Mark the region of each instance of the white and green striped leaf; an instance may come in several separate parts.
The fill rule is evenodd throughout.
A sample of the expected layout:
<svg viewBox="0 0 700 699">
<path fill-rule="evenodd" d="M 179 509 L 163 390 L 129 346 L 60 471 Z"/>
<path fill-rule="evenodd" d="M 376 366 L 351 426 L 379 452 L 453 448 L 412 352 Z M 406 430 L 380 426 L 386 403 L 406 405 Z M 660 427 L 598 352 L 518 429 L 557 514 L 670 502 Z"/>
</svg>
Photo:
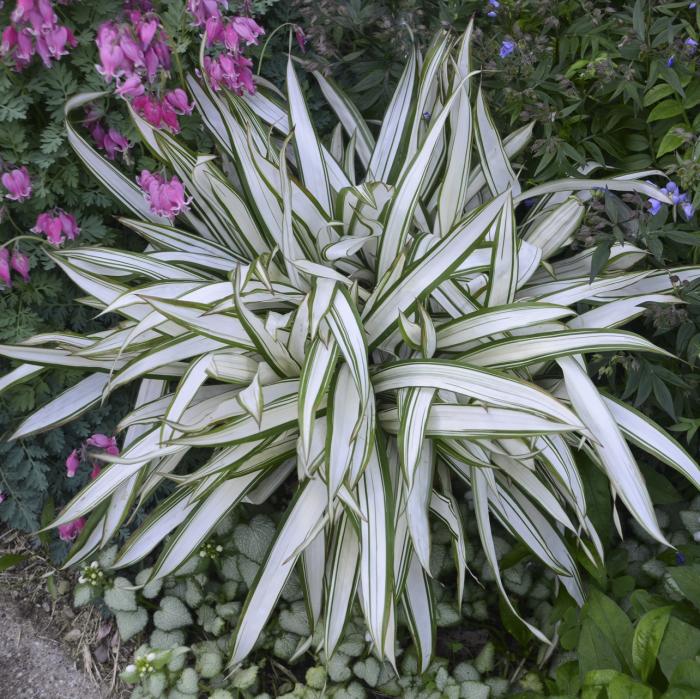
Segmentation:
<svg viewBox="0 0 700 699">
<path fill-rule="evenodd" d="M 289 555 L 295 552 L 317 525 L 327 505 L 327 493 L 325 485 L 318 479 L 309 479 L 302 485 L 286 516 L 259 572 L 243 607 L 235 634 L 234 646 L 230 663 L 235 666 L 244 659 L 253 647 L 277 601 L 280 593 L 296 562 L 298 555 Z"/>
</svg>

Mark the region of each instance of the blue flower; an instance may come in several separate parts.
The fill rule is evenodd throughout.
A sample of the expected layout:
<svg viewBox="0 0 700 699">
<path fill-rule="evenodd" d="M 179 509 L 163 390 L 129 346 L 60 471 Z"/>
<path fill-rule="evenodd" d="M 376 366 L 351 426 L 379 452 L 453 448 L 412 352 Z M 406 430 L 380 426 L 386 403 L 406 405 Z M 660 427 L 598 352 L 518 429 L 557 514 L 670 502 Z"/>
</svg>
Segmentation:
<svg viewBox="0 0 700 699">
<path fill-rule="evenodd" d="M 672 67 L 675 61 L 675 55 L 674 57 L 673 55 L 669 57 L 667 61 L 667 65 L 668 67 Z"/>
<path fill-rule="evenodd" d="M 686 220 L 690 220 L 695 214 L 695 209 L 692 203 L 686 200 L 681 206 L 681 208 L 683 215 Z"/>
<path fill-rule="evenodd" d="M 424 111 L 422 115 L 423 119 L 427 121 L 429 121 L 432 115 L 430 111 Z"/>
<path fill-rule="evenodd" d="M 690 37 L 685 39 L 684 45 L 690 54 L 692 55 L 695 53 L 698 46 L 698 41 L 697 41 Z"/>
<path fill-rule="evenodd" d="M 682 193 L 677 186 L 673 181 L 669 181 L 666 186 L 662 191 L 669 196 L 674 206 L 681 203 L 687 199 L 687 194 Z"/>
<path fill-rule="evenodd" d="M 500 7 L 500 3 L 499 0 L 488 0 L 488 4 L 497 9 Z"/>
<path fill-rule="evenodd" d="M 651 198 L 648 201 L 648 203 L 650 208 L 650 212 L 652 216 L 658 214 L 662 207 L 661 201 Z"/>
<path fill-rule="evenodd" d="M 688 4 L 689 9 L 695 9 L 697 5 L 697 3 L 696 2 L 692 2 Z"/>
<path fill-rule="evenodd" d="M 487 14 L 487 16 L 491 18 L 495 18 L 497 15 L 498 14 L 494 11 L 489 11 Z"/>
<path fill-rule="evenodd" d="M 516 45 L 513 41 L 504 40 L 499 51 L 499 55 L 501 58 L 505 58 L 514 52 Z"/>
</svg>

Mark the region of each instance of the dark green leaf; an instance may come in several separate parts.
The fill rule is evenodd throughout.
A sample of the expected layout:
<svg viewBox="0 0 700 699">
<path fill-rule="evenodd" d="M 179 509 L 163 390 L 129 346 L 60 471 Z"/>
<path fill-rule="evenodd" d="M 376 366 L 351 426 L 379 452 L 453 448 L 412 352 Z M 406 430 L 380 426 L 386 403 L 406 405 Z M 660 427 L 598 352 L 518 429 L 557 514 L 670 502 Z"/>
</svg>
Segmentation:
<svg viewBox="0 0 700 699">
<path fill-rule="evenodd" d="M 677 124 L 669 128 L 669 129 L 660 142 L 656 155 L 657 158 L 676 149 L 685 143 L 685 138 L 677 133 L 676 129 L 684 129 L 684 124 Z"/>
<path fill-rule="evenodd" d="M 639 621 L 634 632 L 632 647 L 632 659 L 635 670 L 644 681 L 648 680 L 652 673 L 656 664 L 658 651 L 669 621 L 672 607 L 666 606 L 649 611 Z"/>
<path fill-rule="evenodd" d="M 695 659 L 696 655 L 700 652 L 700 629 L 676 618 L 671 617 L 658 654 L 658 661 L 662 671 L 666 677 L 670 679 L 678 664 L 685 660 Z"/>
<path fill-rule="evenodd" d="M 672 94 L 674 91 L 672 86 L 666 83 L 660 83 L 651 88 L 645 95 L 643 101 L 643 105 L 647 107 Z"/>
<path fill-rule="evenodd" d="M 700 664 L 695 660 L 685 660 L 677 665 L 672 675 L 668 691 L 663 695 L 663 699 L 696 699 L 700 694 Z"/>
<path fill-rule="evenodd" d="M 604 268 L 609 259 L 611 247 L 609 243 L 603 242 L 596 247 L 591 259 L 591 268 L 589 280 L 592 283 L 594 279 Z"/>
<path fill-rule="evenodd" d="M 620 674 L 615 676 L 608 686 L 608 695 L 609 699 L 654 699 L 653 688 L 640 683 L 625 675 Z"/>
<path fill-rule="evenodd" d="M 580 676 L 585 678 L 590 671 L 607 669 L 618 671 L 622 670 L 622 666 L 613 646 L 594 622 L 586 618 L 582 624 L 577 651 L 579 663 Z"/>
<path fill-rule="evenodd" d="M 586 618 L 592 621 L 602 633 L 613 649 L 621 668 L 631 670 L 632 666 L 632 645 L 633 629 L 632 624 L 623 610 L 611 599 L 597 590 L 593 589 L 584 607 L 583 612 Z"/>
<path fill-rule="evenodd" d="M 654 107 L 647 118 L 647 122 L 649 123 L 660 120 L 668 119 L 682 114 L 684 111 L 683 105 L 675 99 L 668 99 L 661 102 Z"/>
<path fill-rule="evenodd" d="M 700 609 L 700 565 L 696 565 L 680 566 L 669 569 L 669 573 L 683 594 L 699 611 Z"/>
</svg>

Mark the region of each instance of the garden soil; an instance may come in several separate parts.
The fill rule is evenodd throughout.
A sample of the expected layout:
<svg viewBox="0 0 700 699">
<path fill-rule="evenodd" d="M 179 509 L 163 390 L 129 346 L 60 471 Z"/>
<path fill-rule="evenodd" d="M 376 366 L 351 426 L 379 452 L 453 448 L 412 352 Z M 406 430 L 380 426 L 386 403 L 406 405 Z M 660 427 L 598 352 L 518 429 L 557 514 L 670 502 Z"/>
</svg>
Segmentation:
<svg viewBox="0 0 700 699">
<path fill-rule="evenodd" d="M 23 614 L 20 604 L 4 591 L 0 592 L 0 699 L 104 699 L 110 695 L 79 669 L 65 644 L 42 632 L 41 626 L 34 620 Z"/>
</svg>

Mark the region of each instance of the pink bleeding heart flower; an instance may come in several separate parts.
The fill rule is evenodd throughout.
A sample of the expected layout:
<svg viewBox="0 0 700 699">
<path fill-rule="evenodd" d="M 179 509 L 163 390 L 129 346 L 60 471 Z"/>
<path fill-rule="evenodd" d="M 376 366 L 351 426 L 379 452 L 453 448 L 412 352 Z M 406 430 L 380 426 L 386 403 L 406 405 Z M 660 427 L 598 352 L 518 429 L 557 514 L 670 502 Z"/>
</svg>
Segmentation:
<svg viewBox="0 0 700 699">
<path fill-rule="evenodd" d="M 147 170 L 143 170 L 140 175 L 136 178 L 137 184 L 146 192 L 150 192 L 153 187 L 163 184 L 164 180 L 160 174 L 156 173 L 152 173 Z"/>
<path fill-rule="evenodd" d="M 71 522 L 61 525 L 58 528 L 60 539 L 67 542 L 70 542 L 76 539 L 85 526 L 86 522 L 85 517 L 81 517 Z"/>
<path fill-rule="evenodd" d="M 94 463 L 90 475 L 90 479 L 93 480 L 97 478 L 100 474 L 101 470 L 100 466 L 96 463 Z"/>
<path fill-rule="evenodd" d="M 12 284 L 11 278 L 10 257 L 10 251 L 5 247 L 0 248 L 0 279 L 6 286 L 11 288 Z"/>
<path fill-rule="evenodd" d="M 219 56 L 219 61 L 223 74 L 224 79 L 228 87 L 233 90 L 238 89 L 238 62 L 235 56 L 228 54 L 223 54 Z"/>
<path fill-rule="evenodd" d="M 38 34 L 36 38 L 36 51 L 39 56 L 46 67 L 49 68 L 51 67 L 51 54 L 45 38 L 44 34 Z"/>
<path fill-rule="evenodd" d="M 86 440 L 86 445 L 104 449 L 106 453 L 115 456 L 119 455 L 119 449 L 117 445 L 116 437 L 112 436 L 111 437 L 101 433 L 96 433 Z"/>
<path fill-rule="evenodd" d="M 146 120 L 150 124 L 155 127 L 160 127 L 163 117 L 161 105 L 157 100 L 149 95 L 142 95 L 137 97 L 133 100 L 132 105 L 136 112 Z"/>
<path fill-rule="evenodd" d="M 128 62 L 120 43 L 120 32 L 117 25 L 113 22 L 104 22 L 98 29 L 96 40 L 100 61 L 100 65 L 96 66 L 97 70 L 108 82 L 113 78 L 120 76 L 128 66 Z"/>
<path fill-rule="evenodd" d="M 306 51 L 307 36 L 301 27 L 297 25 L 294 29 L 295 38 L 299 47 L 301 51 L 305 53 Z"/>
<path fill-rule="evenodd" d="M 74 449 L 69 455 L 66 460 L 65 464 L 66 468 L 66 474 L 68 478 L 73 478 L 77 472 L 80 466 L 81 460 L 78 449 Z"/>
<path fill-rule="evenodd" d="M 22 201 L 29 198 L 32 192 L 32 187 L 29 173 L 26 167 L 22 166 L 3 174 L 0 180 L 9 193 L 7 196 L 8 199 L 16 201 Z"/>
<path fill-rule="evenodd" d="M 68 53 L 66 46 L 76 41 L 75 38 L 69 30 L 65 27 L 58 26 L 44 34 L 45 39 L 49 54 L 52 58 L 57 59 Z"/>
<path fill-rule="evenodd" d="M 11 268 L 21 276 L 24 282 L 29 282 L 30 277 L 29 272 L 29 258 L 19 250 L 14 250 L 12 253 L 10 263 Z"/>
<path fill-rule="evenodd" d="M 240 94 L 245 90 L 252 94 L 256 91 L 252 73 L 252 61 L 242 55 L 222 54 L 217 58 L 204 57 L 204 67 L 212 89 L 216 91 L 220 90 L 222 85 Z"/>
<path fill-rule="evenodd" d="M 35 233 L 43 233 L 47 238 L 48 242 L 55 246 L 61 245 L 64 241 L 63 227 L 59 218 L 52 216 L 46 212 L 39 215 L 35 224 L 31 231 Z"/>
<path fill-rule="evenodd" d="M 140 76 L 134 74 L 129 76 L 120 83 L 118 83 L 115 92 L 122 97 L 137 97 L 144 94 L 145 90 Z"/>
<path fill-rule="evenodd" d="M 87 445 L 107 450 L 111 448 L 116 449 L 116 437 L 111 437 L 101 433 L 95 433 L 85 441 Z"/>
<path fill-rule="evenodd" d="M 170 211 L 164 215 L 171 217 L 188 210 L 191 199 L 186 197 L 183 183 L 177 177 L 173 177 L 168 183 L 163 186 L 163 194 L 168 201 L 167 209 Z"/>
<path fill-rule="evenodd" d="M 103 139 L 103 147 L 106 152 L 108 159 L 113 160 L 116 156 L 117 153 L 124 153 L 129 149 L 130 145 L 128 140 L 121 133 L 111 127 Z"/>
<path fill-rule="evenodd" d="M 18 34 L 14 26 L 10 25 L 3 30 L 0 42 L 0 55 L 5 56 L 17 45 Z"/>
<path fill-rule="evenodd" d="M 152 83 L 155 79 L 160 65 L 160 59 L 154 47 L 150 47 L 144 54 L 144 62 L 148 81 Z"/>
<path fill-rule="evenodd" d="M 238 56 L 239 74 L 238 76 L 240 88 L 245 90 L 250 94 L 255 93 L 255 84 L 253 79 L 252 66 L 253 64 L 251 60 L 243 56 Z"/>
<path fill-rule="evenodd" d="M 99 49 L 103 47 L 117 43 L 119 35 L 117 25 L 113 22 L 103 22 L 98 28 L 95 41 L 96 45 Z"/>
<path fill-rule="evenodd" d="M 51 60 L 58 60 L 67 53 L 67 46 L 75 47 L 77 42 L 71 30 L 58 24 L 58 18 L 55 12 L 51 0 L 19 0 L 11 16 L 12 24 L 3 31 L 0 54 L 5 55 L 14 52 L 15 69 L 19 71 L 27 67 L 35 53 L 39 55 L 46 67 L 51 67 Z"/>
<path fill-rule="evenodd" d="M 47 30 L 54 26 L 59 19 L 53 9 L 53 6 L 50 0 L 38 0 L 35 6 L 36 10 L 37 10 L 42 22 L 41 29 Z"/>
<path fill-rule="evenodd" d="M 15 10 L 12 12 L 11 17 L 12 22 L 18 23 L 25 19 L 34 9 L 34 0 L 17 0 Z"/>
<path fill-rule="evenodd" d="M 96 146 L 101 149 L 104 149 L 104 141 L 106 134 L 106 132 L 102 124 L 98 121 L 96 122 L 88 123 L 87 126 L 88 130 L 90 133 Z"/>
<path fill-rule="evenodd" d="M 144 51 L 148 48 L 150 44 L 159 29 L 158 20 L 152 19 L 148 21 L 143 21 L 138 25 L 137 32 L 141 44 Z"/>
<path fill-rule="evenodd" d="M 171 220 L 177 215 L 188 210 L 192 199 L 186 197 L 183 183 L 176 177 L 172 177 L 170 181 L 166 181 L 162 176 L 143 170 L 137 181 L 144 193 L 145 199 L 150 205 L 151 210 L 158 215 L 166 217 Z"/>
<path fill-rule="evenodd" d="M 171 53 L 167 41 L 161 40 L 154 43 L 152 49 L 158 58 L 163 69 L 167 71 L 171 69 Z"/>
<path fill-rule="evenodd" d="M 119 45 L 126 59 L 132 63 L 131 69 L 132 69 L 144 66 L 145 60 L 143 51 L 139 45 L 130 34 L 125 32 L 120 37 Z"/>
<path fill-rule="evenodd" d="M 101 63 L 97 68 L 98 72 L 102 74 L 107 81 L 117 77 L 123 73 L 124 54 L 121 48 L 114 44 L 109 44 L 104 46 L 99 49 L 99 54 Z"/>
<path fill-rule="evenodd" d="M 194 107 L 194 103 L 190 103 L 186 92 L 181 88 L 177 88 L 166 93 L 165 94 L 165 100 L 176 113 L 182 115 L 188 115 L 192 113 Z"/>
<path fill-rule="evenodd" d="M 205 25 L 206 39 L 207 46 L 210 46 L 223 40 L 224 36 L 224 23 L 221 14 L 207 18 Z"/>
<path fill-rule="evenodd" d="M 7 498 L 7 496 L 4 492 L 0 490 L 0 504 L 4 502 Z"/>
<path fill-rule="evenodd" d="M 37 219 L 33 228 L 29 230 L 35 233 L 42 233 L 46 234 L 46 230 L 48 226 L 49 222 L 52 218 L 49 213 L 44 212 L 44 213 L 38 215 Z"/>
<path fill-rule="evenodd" d="M 35 46 L 34 44 L 32 30 L 26 27 L 17 33 L 17 47 L 15 53 L 15 60 L 19 70 L 26 67 L 35 53 Z"/>
<path fill-rule="evenodd" d="M 235 27 L 234 23 L 230 22 L 224 26 L 223 30 L 221 33 L 221 37 L 226 48 L 230 51 L 237 53 L 240 47 L 241 37 Z"/>
<path fill-rule="evenodd" d="M 215 91 L 219 91 L 223 83 L 223 72 L 220 64 L 217 59 L 205 56 L 203 61 L 204 69 L 207 75 L 208 81 L 211 87 Z"/>
<path fill-rule="evenodd" d="M 220 17 L 219 5 L 225 8 L 228 6 L 226 0 L 187 0 L 187 10 L 192 15 L 195 26 L 200 26 L 206 22 L 210 17 Z"/>
<path fill-rule="evenodd" d="M 232 23 L 235 30 L 239 36 L 247 45 L 256 44 L 258 43 L 257 38 L 265 33 L 264 29 L 251 18 L 238 16 L 233 19 Z"/>
<path fill-rule="evenodd" d="M 167 101 L 160 102 L 160 113 L 163 124 L 173 133 L 179 133 L 180 127 L 176 112 Z"/>
<path fill-rule="evenodd" d="M 80 229 L 74 216 L 62 210 L 58 209 L 53 216 L 47 212 L 40 214 L 37 218 L 35 225 L 30 231 L 46 235 L 48 242 L 55 246 L 59 246 L 65 241 L 66 237 L 70 240 L 74 240 L 80 234 Z"/>
<path fill-rule="evenodd" d="M 69 214 L 62 210 L 58 210 L 58 218 L 61 224 L 62 231 L 69 240 L 75 240 L 80 232 L 80 228 L 77 224 L 75 216 L 71 214 Z"/>
</svg>

